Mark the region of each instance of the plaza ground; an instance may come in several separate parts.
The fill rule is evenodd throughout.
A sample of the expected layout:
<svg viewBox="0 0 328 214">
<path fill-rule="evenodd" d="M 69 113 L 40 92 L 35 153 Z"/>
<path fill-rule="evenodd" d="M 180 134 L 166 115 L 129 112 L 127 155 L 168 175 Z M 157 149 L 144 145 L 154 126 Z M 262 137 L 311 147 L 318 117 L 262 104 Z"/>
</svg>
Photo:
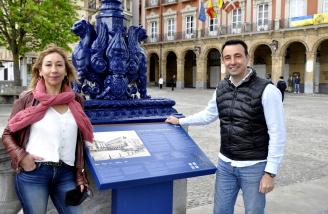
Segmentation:
<svg viewBox="0 0 328 214">
<path fill-rule="evenodd" d="M 267 194 L 267 203 L 266 214 L 328 214 L 328 147 L 328 95 L 296 95 L 287 93 L 285 96 L 284 108 L 287 131 L 287 141 L 284 158 L 278 175 L 276 179 L 276 186 L 273 192 Z M 177 89 L 173 91 L 169 88 L 160 89 L 152 87 L 148 89 L 150 95 L 154 97 L 163 97 L 172 99 L 176 101 L 175 109 L 180 113 L 187 115 L 198 112 L 204 108 L 215 90 L 193 89 Z M 213 206 L 214 184 L 214 175 L 188 179 L 187 214 L 211 214 Z M 219 122 L 218 121 L 206 126 L 193 126 L 188 128 L 189 134 L 207 155 L 212 162 L 216 164 L 219 147 Z M 7 119 L 10 113 L 11 105 L 0 105 L 0 129 L 1 133 L 6 124 Z M 242 198 L 238 196 L 235 212 L 237 214 L 244 213 Z"/>
</svg>

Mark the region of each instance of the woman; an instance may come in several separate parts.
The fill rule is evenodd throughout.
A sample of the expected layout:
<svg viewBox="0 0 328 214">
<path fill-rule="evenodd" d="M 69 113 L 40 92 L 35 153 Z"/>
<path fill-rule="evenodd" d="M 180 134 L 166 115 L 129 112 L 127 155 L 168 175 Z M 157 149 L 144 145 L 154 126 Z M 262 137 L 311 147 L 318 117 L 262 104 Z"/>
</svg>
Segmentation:
<svg viewBox="0 0 328 214">
<path fill-rule="evenodd" d="M 85 141 L 93 142 L 93 134 L 92 125 L 84 113 L 82 107 L 82 98 L 73 92 L 70 87 L 71 83 L 75 77 L 75 71 L 69 62 L 65 53 L 62 49 L 52 46 L 41 52 L 37 60 L 32 69 L 32 78 L 30 86 L 31 90 L 26 92 L 14 103 L 11 116 L 2 137 L 2 141 L 8 154 L 9 154 L 12 160 L 12 166 L 17 172 L 15 190 L 23 208 L 24 214 L 39 214 L 46 213 L 48 197 L 50 196 L 55 206 L 59 213 L 81 213 L 81 206 L 65 206 L 65 193 L 79 185 L 81 192 L 88 186 L 88 183 L 84 168 L 84 145 Z"/>
</svg>

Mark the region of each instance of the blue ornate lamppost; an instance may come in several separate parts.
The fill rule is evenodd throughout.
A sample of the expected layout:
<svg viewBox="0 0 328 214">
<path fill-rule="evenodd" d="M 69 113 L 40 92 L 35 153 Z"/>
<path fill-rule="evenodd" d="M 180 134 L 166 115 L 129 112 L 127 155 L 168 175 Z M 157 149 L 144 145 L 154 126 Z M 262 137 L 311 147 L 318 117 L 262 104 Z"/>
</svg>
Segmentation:
<svg viewBox="0 0 328 214">
<path fill-rule="evenodd" d="M 131 26 L 127 29 L 125 25 L 125 19 L 121 7 L 121 2 L 118 0 L 103 0 L 99 13 L 96 18 L 96 30 L 89 22 L 82 20 L 75 23 L 72 28 L 73 32 L 80 37 L 80 41 L 73 51 L 72 58 L 73 63 L 78 73 L 79 81 L 74 84 L 75 91 L 82 92 L 85 96 L 89 98 L 85 104 L 85 111 L 93 123 L 113 123 L 140 120 L 161 120 L 168 115 L 178 113 L 171 107 L 176 103 L 172 100 L 159 98 L 151 98 L 147 93 L 147 70 L 146 55 L 144 50 L 140 45 L 147 37 L 145 29 L 141 26 Z"/>
</svg>

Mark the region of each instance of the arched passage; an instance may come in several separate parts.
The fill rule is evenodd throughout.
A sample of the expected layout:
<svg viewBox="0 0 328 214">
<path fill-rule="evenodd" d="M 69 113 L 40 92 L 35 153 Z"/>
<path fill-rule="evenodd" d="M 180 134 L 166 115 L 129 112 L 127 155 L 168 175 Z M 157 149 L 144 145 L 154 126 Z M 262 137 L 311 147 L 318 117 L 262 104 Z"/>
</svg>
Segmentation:
<svg viewBox="0 0 328 214">
<path fill-rule="evenodd" d="M 173 52 L 169 52 L 167 56 L 166 69 L 166 86 L 169 87 L 172 85 L 171 80 L 173 75 L 177 76 L 177 57 L 175 53 Z"/>
<path fill-rule="evenodd" d="M 316 65 L 314 77 L 314 92 L 328 94 L 328 40 L 324 40 L 318 47 L 316 57 L 317 55 L 316 61 Z"/>
<path fill-rule="evenodd" d="M 257 47 L 254 52 L 254 61 L 253 66 L 256 71 L 258 76 L 263 78 L 270 79 L 271 79 L 272 73 L 272 56 L 271 58 L 272 53 L 270 47 L 264 44 L 262 44 Z"/>
<path fill-rule="evenodd" d="M 187 88 L 194 88 L 196 84 L 196 55 L 192 50 L 188 50 L 185 55 L 184 70 L 184 87 Z"/>
<path fill-rule="evenodd" d="M 215 88 L 217 85 L 218 81 L 222 80 L 221 79 L 221 73 L 220 52 L 216 49 L 214 48 L 209 50 L 207 57 L 207 88 Z"/>
<path fill-rule="evenodd" d="M 150 56 L 149 63 L 149 83 L 153 85 L 157 85 L 159 77 L 159 58 L 157 54 L 156 53 L 152 53 Z"/>
<path fill-rule="evenodd" d="M 293 43 L 289 44 L 285 52 L 285 62 L 284 69 L 283 74 L 284 72 L 284 77 L 288 76 L 288 81 L 289 87 L 293 92 L 294 90 L 294 80 L 296 76 L 299 76 L 301 80 L 300 88 L 300 92 L 304 93 L 304 80 L 305 74 L 306 54 L 306 47 L 300 42 L 291 42 Z"/>
</svg>

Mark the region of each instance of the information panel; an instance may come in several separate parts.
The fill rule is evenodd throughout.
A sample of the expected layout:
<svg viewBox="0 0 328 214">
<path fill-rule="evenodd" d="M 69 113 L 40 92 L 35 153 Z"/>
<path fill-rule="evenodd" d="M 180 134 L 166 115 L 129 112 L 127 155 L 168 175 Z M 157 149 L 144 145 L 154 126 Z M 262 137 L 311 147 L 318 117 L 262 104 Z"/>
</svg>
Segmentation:
<svg viewBox="0 0 328 214">
<path fill-rule="evenodd" d="M 213 164 L 194 142 L 185 130 L 179 125 L 172 125 L 164 123 L 147 123 L 145 124 L 128 124 L 96 125 L 94 129 L 95 141 L 87 150 L 87 160 L 90 170 L 94 177 L 96 184 L 99 189 L 117 188 L 122 188 L 159 182 L 162 182 L 191 177 L 211 174 L 215 173 L 216 168 Z"/>
</svg>

